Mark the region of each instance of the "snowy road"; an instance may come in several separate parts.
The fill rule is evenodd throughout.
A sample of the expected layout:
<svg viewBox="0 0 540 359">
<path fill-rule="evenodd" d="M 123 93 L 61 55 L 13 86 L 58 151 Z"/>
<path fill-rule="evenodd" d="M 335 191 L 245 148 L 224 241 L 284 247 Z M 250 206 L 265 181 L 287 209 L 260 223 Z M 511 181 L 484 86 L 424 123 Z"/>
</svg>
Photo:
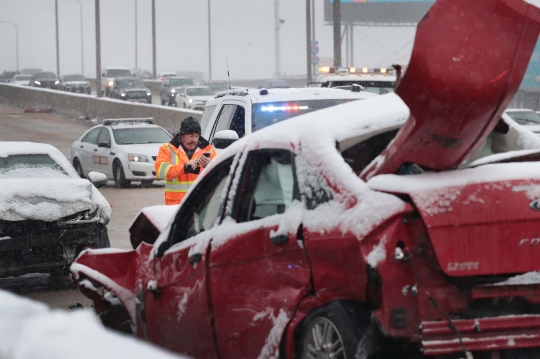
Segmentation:
<svg viewBox="0 0 540 359">
<path fill-rule="evenodd" d="M 72 142 L 79 138 L 89 126 L 67 116 L 56 114 L 24 114 L 22 108 L 0 104 L 0 141 L 27 141 L 47 143 L 56 147 L 70 160 L 70 150 Z M 135 181 L 129 189 L 115 189 L 112 181 L 107 186 L 99 189 L 113 207 L 113 213 L 108 227 L 111 247 L 131 249 L 128 229 L 132 221 L 141 208 L 152 205 L 163 204 L 163 185 L 158 182 L 150 188 L 142 188 Z M 0 279 L 0 287 L 6 287 L 32 298 L 46 303 L 53 307 L 63 308 L 67 309 L 67 306 L 78 302 L 89 307 L 91 303 L 74 288 L 71 281 L 66 278 L 62 280 L 51 283 L 48 275 L 31 275 L 23 278 Z"/>
</svg>

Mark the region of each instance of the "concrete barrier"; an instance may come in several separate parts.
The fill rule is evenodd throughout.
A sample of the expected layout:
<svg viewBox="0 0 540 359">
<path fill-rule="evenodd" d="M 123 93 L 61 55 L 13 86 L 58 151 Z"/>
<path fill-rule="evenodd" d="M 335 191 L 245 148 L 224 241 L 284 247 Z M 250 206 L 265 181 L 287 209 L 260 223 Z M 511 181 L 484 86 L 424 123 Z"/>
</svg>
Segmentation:
<svg viewBox="0 0 540 359">
<path fill-rule="evenodd" d="M 106 118 L 120 118 L 153 117 L 156 123 L 168 130 L 178 129 L 180 121 L 187 116 L 192 116 L 200 120 L 202 112 L 198 111 L 153 105 L 136 103 L 107 98 L 99 98 L 90 95 L 78 94 L 53 90 L 19 86 L 8 84 L 0 84 L 0 101 L 9 104 L 29 107 L 46 106 L 53 106 L 55 112 L 73 116 L 87 116 L 91 119 L 97 118 L 100 121 Z"/>
</svg>

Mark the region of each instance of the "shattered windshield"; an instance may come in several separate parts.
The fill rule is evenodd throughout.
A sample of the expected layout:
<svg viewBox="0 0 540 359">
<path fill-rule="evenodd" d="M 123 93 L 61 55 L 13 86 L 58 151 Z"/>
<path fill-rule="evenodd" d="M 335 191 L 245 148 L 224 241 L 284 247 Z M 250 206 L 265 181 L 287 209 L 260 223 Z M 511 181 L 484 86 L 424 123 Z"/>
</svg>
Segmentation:
<svg viewBox="0 0 540 359">
<path fill-rule="evenodd" d="M 536 112 L 531 110 L 532 111 L 507 111 L 506 114 L 508 114 L 513 120 L 522 125 L 540 125 L 540 116 Z"/>
<path fill-rule="evenodd" d="M 63 168 L 57 163 L 47 154 L 29 154 L 27 155 L 12 155 L 5 157 L 0 157 L 0 178 L 49 178 L 66 177 L 67 175 Z"/>
<path fill-rule="evenodd" d="M 113 129 L 113 132 L 115 140 L 118 145 L 138 144 L 159 143 L 166 143 L 170 141 L 171 137 L 167 132 L 159 128 L 131 128 L 127 129 Z"/>
<path fill-rule="evenodd" d="M 282 102 L 262 103 L 254 104 L 252 110 L 252 130 L 256 131 L 268 126 L 288 119 L 297 116 L 309 113 L 314 111 L 341 104 L 352 101 L 349 99 L 323 99 L 321 100 L 308 100 L 298 101 Z"/>
</svg>

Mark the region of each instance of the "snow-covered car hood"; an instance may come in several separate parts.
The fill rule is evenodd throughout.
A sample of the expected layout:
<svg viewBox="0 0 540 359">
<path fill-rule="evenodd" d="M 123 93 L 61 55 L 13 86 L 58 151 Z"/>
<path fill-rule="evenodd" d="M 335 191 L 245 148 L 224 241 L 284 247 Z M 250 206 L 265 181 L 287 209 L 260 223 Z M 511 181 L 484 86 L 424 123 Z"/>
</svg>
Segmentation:
<svg viewBox="0 0 540 359">
<path fill-rule="evenodd" d="M 157 156 L 159 149 L 164 143 L 150 143 L 148 144 L 140 144 L 124 145 L 120 145 L 116 147 L 127 153 L 142 154 L 146 156 Z"/>
<path fill-rule="evenodd" d="M 0 220 L 16 221 L 27 220 L 55 221 L 82 211 L 88 210 L 92 213 L 96 213 L 102 223 L 108 223 L 111 213 L 110 205 L 94 186 L 87 179 L 64 178 L 0 179 Z"/>
</svg>

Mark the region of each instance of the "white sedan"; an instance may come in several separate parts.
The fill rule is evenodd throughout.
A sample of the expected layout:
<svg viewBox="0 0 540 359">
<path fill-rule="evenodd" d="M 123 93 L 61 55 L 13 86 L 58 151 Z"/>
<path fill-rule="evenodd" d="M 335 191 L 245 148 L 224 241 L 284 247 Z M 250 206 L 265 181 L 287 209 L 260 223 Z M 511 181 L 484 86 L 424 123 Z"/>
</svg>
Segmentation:
<svg viewBox="0 0 540 359">
<path fill-rule="evenodd" d="M 206 86 L 184 86 L 179 89 L 176 98 L 176 106 L 179 107 L 203 111 L 207 101 L 214 98 L 214 91 L 210 87 Z"/>
<path fill-rule="evenodd" d="M 98 171 L 104 173 L 108 179 L 114 180 L 117 188 L 129 187 L 132 181 L 141 181 L 142 186 L 149 186 L 156 178 L 154 165 L 160 146 L 171 140 L 171 135 L 160 126 L 153 124 L 153 119 L 122 119 L 104 120 L 102 124 L 93 127 L 84 133 L 79 140 L 72 143 L 71 154 L 73 165 L 81 177 L 86 177 L 90 171 Z"/>
</svg>

